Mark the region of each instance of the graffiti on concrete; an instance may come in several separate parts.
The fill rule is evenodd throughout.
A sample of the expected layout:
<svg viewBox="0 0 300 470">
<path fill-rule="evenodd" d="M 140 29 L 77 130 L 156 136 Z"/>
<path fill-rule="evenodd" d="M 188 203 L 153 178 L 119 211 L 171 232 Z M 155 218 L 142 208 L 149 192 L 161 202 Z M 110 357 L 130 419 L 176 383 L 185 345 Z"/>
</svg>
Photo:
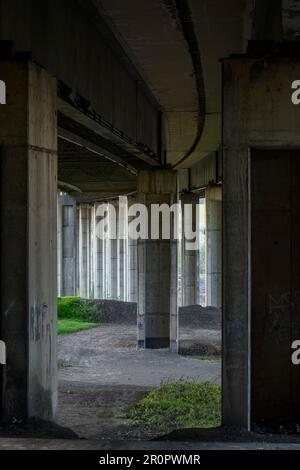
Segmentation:
<svg viewBox="0 0 300 470">
<path fill-rule="evenodd" d="M 4 81 L 0 80 L 0 104 L 6 104 L 6 85 Z"/>
<path fill-rule="evenodd" d="M 1 365 L 5 365 L 6 363 L 6 346 L 4 342 L 2 341 L 0 341 L 0 363 Z"/>
</svg>

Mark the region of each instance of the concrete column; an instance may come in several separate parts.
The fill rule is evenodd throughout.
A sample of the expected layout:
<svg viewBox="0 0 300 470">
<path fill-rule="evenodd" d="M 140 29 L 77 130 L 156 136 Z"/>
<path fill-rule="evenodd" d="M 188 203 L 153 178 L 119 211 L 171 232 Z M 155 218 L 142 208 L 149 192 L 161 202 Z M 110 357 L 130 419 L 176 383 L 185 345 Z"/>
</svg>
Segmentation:
<svg viewBox="0 0 300 470">
<path fill-rule="evenodd" d="M 128 265 L 129 275 L 129 302 L 138 302 L 138 268 L 137 245 L 137 240 L 132 240 L 134 239 L 129 238 L 128 243 L 128 253 L 129 261 Z M 136 202 L 135 198 L 131 198 L 129 201 L 128 206 L 129 207 Z"/>
<path fill-rule="evenodd" d="M 111 233 L 110 235 L 111 229 L 111 218 L 112 216 L 111 211 L 111 207 L 108 203 L 107 207 L 108 217 L 108 230 L 104 245 L 104 277 L 105 295 L 104 299 L 110 299 L 111 297 Z"/>
<path fill-rule="evenodd" d="M 119 222 L 118 224 L 119 212 L 119 205 L 116 201 L 113 205 L 114 205 L 115 209 L 116 221 L 116 237 L 110 239 L 111 266 L 111 288 L 110 293 L 111 299 L 118 300 L 120 299 L 120 268 L 119 245 L 119 241 L 118 230 Z M 112 224 L 111 218 L 114 217 L 113 211 L 110 211 L 110 223 Z"/>
<path fill-rule="evenodd" d="M 63 234 L 62 225 L 62 208 L 60 204 L 60 193 L 58 190 L 57 197 L 57 293 L 58 297 L 62 297 L 62 232 Z"/>
<path fill-rule="evenodd" d="M 138 300 L 138 286 L 137 277 L 138 273 L 137 266 L 137 241 L 135 240 L 129 240 L 129 301 L 132 302 L 137 302 Z"/>
<path fill-rule="evenodd" d="M 81 294 L 80 293 L 80 248 L 79 250 L 80 244 L 79 245 L 80 237 L 80 211 L 79 206 L 77 206 L 76 215 L 75 239 L 76 249 L 76 296 Z"/>
<path fill-rule="evenodd" d="M 95 243 L 95 299 L 102 299 L 106 298 L 105 295 L 105 273 L 106 275 L 105 269 L 106 265 L 105 260 L 106 262 L 105 255 L 105 239 L 96 236 Z M 95 207 L 95 220 L 96 226 L 103 217 L 97 216 L 97 209 L 99 205 L 97 204 Z"/>
<path fill-rule="evenodd" d="M 90 267 L 91 255 L 91 239 L 90 235 L 91 227 L 91 207 L 87 204 L 81 204 L 79 210 L 79 259 L 80 293 L 81 298 L 90 298 L 90 273 L 91 265 Z"/>
<path fill-rule="evenodd" d="M 158 239 L 138 239 L 138 341 L 139 347 L 156 349 L 161 348 L 170 348 L 177 352 L 178 346 L 177 282 L 177 254 L 178 242 L 173 239 L 163 239 L 161 232 Z M 163 204 L 172 205 L 177 199 L 177 189 L 176 172 L 169 170 L 155 170 L 153 171 L 141 171 L 138 176 L 138 201 L 147 207 L 149 215 L 149 234 L 151 229 L 151 204 Z"/>
<path fill-rule="evenodd" d="M 5 81 L 8 92 L 7 105 L 0 106 L 1 174 L 1 339 L 5 341 L 7 349 L 7 364 L 1 371 L 1 414 L 3 419 L 35 417 L 48 420 L 54 419 L 56 415 L 57 396 L 56 317 L 57 276 L 57 114 L 56 106 L 57 96 L 56 80 L 43 69 L 32 63 L 23 61 L 1 61 L 0 66 L 0 77 Z"/>
<path fill-rule="evenodd" d="M 183 306 L 196 305 L 198 298 L 198 292 L 197 288 L 198 284 L 198 258 L 199 250 L 187 250 L 184 235 L 184 231 L 183 229 L 182 254 L 182 300 Z M 195 194 L 191 193 L 184 193 L 181 197 L 182 211 L 184 215 L 184 205 L 186 204 L 193 205 L 193 216 L 192 225 L 191 229 L 195 232 L 197 220 L 197 210 L 198 198 Z M 182 223 L 184 222 L 184 218 L 182 218 Z"/>
<path fill-rule="evenodd" d="M 207 305 L 222 308 L 222 187 L 212 187 L 206 189 L 205 193 L 206 201 L 206 271 L 206 291 Z"/>
<path fill-rule="evenodd" d="M 61 285 L 60 292 L 61 296 L 76 296 L 76 211 L 77 213 L 76 205 L 76 201 L 70 196 L 65 195 L 60 197 L 59 203 L 61 208 L 60 214 L 61 218 L 61 239 L 62 237 L 61 246 L 61 264 L 60 285 Z"/>
<path fill-rule="evenodd" d="M 89 240 L 90 248 L 90 269 L 89 290 L 89 298 L 94 299 L 95 297 L 96 275 L 97 256 L 96 231 L 96 216 L 95 203 L 90 208 L 90 229 L 89 236 L 90 236 Z"/>
<path fill-rule="evenodd" d="M 262 313 L 262 322 L 253 323 L 254 295 L 253 246 L 254 227 L 252 223 L 254 176 L 253 158 L 257 148 L 267 152 L 274 148 L 274 161 L 269 167 L 269 172 L 262 166 L 261 175 L 255 186 L 270 204 L 269 211 L 278 214 L 284 213 L 290 206 L 272 196 L 268 185 L 264 186 L 265 180 L 272 180 L 277 173 L 281 158 L 281 149 L 300 148 L 300 122 L 299 107 L 292 104 L 290 86 L 280 86 L 286 81 L 286 77 L 300 75 L 300 66 L 299 57 L 264 57 L 259 58 L 255 57 L 231 58 L 223 61 L 223 190 L 223 365 L 222 369 L 223 411 L 223 423 L 227 426 L 231 425 L 251 429 L 253 414 L 253 403 L 254 384 L 252 380 L 255 372 L 253 359 L 260 350 L 262 354 L 262 368 L 266 367 L 269 360 L 271 370 L 275 372 L 271 382 L 274 386 L 271 402 L 282 403 L 283 407 L 274 406 L 274 426 L 279 427 L 289 416 L 278 416 L 281 409 L 287 410 L 291 405 L 297 417 L 297 408 L 292 400 L 297 397 L 296 391 L 286 388 L 290 399 L 286 402 L 277 394 L 288 381 L 291 385 L 297 383 L 298 369 L 294 370 L 290 360 L 290 351 L 289 336 L 284 334 L 276 347 L 268 342 L 270 335 L 282 334 L 286 319 L 285 310 L 278 302 L 280 313 L 275 327 L 271 328 L 273 317 L 272 312 L 267 309 Z M 296 303 L 289 287 L 280 281 L 281 265 L 279 261 L 277 272 L 279 276 L 277 288 L 287 297 L 288 313 L 293 315 L 294 319 L 287 331 L 291 332 L 298 327 L 299 316 L 296 312 Z M 289 178 L 284 167 L 279 167 L 283 169 L 281 186 L 277 184 L 273 190 L 276 195 L 282 190 L 287 191 Z M 261 289 L 255 293 L 261 299 L 270 299 L 273 294 L 266 285 L 262 284 Z M 269 239 L 270 248 L 279 249 L 277 235 L 270 226 Z M 256 332 L 261 334 L 261 348 L 256 351 L 252 336 Z M 290 267 L 286 269 L 291 273 L 295 283 L 293 289 L 297 288 L 297 273 Z M 262 394 L 260 407 L 269 406 L 270 400 Z M 270 267 L 262 264 L 260 269 L 265 270 L 266 280 Z M 264 218 L 265 209 L 261 207 L 261 217 Z M 279 375 L 276 375 L 276 365 L 278 361 Z M 280 371 L 285 363 L 285 374 Z M 284 225 L 281 233 L 285 233 L 287 229 Z M 294 260 L 298 259 L 296 250 Z M 291 190 L 289 198 L 293 199 Z M 290 247 L 299 245 L 291 243 Z M 265 323 L 267 317 L 270 323 Z M 293 189 L 297 188 L 296 182 Z"/>
<path fill-rule="evenodd" d="M 119 201 L 119 259 L 120 281 L 120 300 L 125 301 L 129 301 L 129 280 L 128 276 L 129 268 L 129 262 L 128 255 L 129 257 L 128 246 L 128 202 L 126 196 L 120 196 Z"/>
</svg>

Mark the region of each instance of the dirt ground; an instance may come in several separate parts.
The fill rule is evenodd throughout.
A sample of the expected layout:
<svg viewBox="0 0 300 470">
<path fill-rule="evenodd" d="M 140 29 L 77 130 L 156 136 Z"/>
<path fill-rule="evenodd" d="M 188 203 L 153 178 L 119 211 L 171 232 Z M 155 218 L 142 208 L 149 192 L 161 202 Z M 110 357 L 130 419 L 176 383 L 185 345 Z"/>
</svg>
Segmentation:
<svg viewBox="0 0 300 470">
<path fill-rule="evenodd" d="M 205 380 L 220 381 L 221 364 L 219 360 L 208 357 L 200 359 L 192 356 L 186 357 L 171 354 L 166 351 L 135 351 L 135 328 L 115 325 L 103 325 L 97 329 L 66 336 L 59 337 L 59 424 L 54 424 L 41 422 L 15 423 L 0 427 L 0 449 L 84 449 L 111 450 L 115 449 L 168 450 L 215 450 L 222 449 L 233 450 L 256 449 L 262 450 L 281 449 L 300 449 L 300 435 L 291 435 L 247 432 L 236 429 L 221 428 L 209 430 L 192 429 L 186 430 L 176 430 L 166 436 L 154 436 L 145 429 L 133 429 L 126 419 L 126 409 L 143 397 L 154 387 L 166 380 L 175 380 L 182 377 L 200 381 Z M 212 346 L 220 345 L 217 332 L 191 331 L 182 329 L 180 337 L 189 340 L 204 338 L 198 343 L 205 344 L 208 352 Z"/>
<path fill-rule="evenodd" d="M 126 325 L 102 325 L 98 328 L 70 335 L 59 336 L 59 419 L 58 424 L 74 431 L 79 437 L 89 439 L 148 439 L 152 437 L 148 430 L 131 428 L 126 417 L 126 409 L 144 397 L 153 387 L 157 387 L 163 382 L 181 380 L 210 381 L 220 384 L 221 364 L 219 359 L 205 360 L 173 354 L 166 350 L 136 350 L 136 330 L 134 326 Z M 218 338 L 219 333 L 199 331 L 198 338 L 202 337 L 203 341 L 215 348 L 220 342 Z M 190 331 L 181 332 L 190 338 Z M 195 329 L 192 334 L 197 336 Z"/>
</svg>

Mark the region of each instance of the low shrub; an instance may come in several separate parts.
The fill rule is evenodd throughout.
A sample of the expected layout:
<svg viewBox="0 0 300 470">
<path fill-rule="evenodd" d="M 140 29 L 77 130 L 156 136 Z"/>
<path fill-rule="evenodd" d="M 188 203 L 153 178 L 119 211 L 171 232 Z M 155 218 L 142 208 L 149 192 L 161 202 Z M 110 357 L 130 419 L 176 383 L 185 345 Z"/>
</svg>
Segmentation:
<svg viewBox="0 0 300 470">
<path fill-rule="evenodd" d="M 97 306 L 94 301 L 77 297 L 59 297 L 57 303 L 58 319 L 75 319 L 90 322 L 100 323 L 101 319 L 102 312 Z"/>
</svg>

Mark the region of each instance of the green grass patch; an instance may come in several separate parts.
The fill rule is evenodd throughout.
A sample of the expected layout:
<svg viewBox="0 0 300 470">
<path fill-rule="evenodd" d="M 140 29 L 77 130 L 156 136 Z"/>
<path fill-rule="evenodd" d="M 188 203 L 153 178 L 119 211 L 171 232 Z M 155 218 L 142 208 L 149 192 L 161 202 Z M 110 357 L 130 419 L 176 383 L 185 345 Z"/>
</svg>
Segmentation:
<svg viewBox="0 0 300 470">
<path fill-rule="evenodd" d="M 80 320 L 72 319 L 60 319 L 62 320 L 58 320 L 58 333 L 59 335 L 64 334 L 69 334 L 78 332 L 94 328 L 98 326 L 99 326 L 99 324 Z"/>
<path fill-rule="evenodd" d="M 208 428 L 219 427 L 221 424 L 221 386 L 209 383 L 210 382 L 202 383 L 180 381 L 175 383 L 168 383 L 164 384 L 159 388 L 152 391 L 142 400 L 129 410 L 129 416 L 132 426 L 145 427 L 154 430 L 166 432 L 176 429 L 189 428 Z"/>
<path fill-rule="evenodd" d="M 102 313 L 93 300 L 83 299 L 79 297 L 63 297 L 57 299 L 57 305 L 58 319 L 74 319 L 92 322 L 100 323 Z"/>
<path fill-rule="evenodd" d="M 101 310 L 96 306 L 94 301 L 89 300 L 78 297 L 65 297 L 61 298 L 58 298 L 57 304 L 58 318 L 58 334 L 68 334 L 90 329 L 100 325 L 101 315 Z"/>
</svg>

